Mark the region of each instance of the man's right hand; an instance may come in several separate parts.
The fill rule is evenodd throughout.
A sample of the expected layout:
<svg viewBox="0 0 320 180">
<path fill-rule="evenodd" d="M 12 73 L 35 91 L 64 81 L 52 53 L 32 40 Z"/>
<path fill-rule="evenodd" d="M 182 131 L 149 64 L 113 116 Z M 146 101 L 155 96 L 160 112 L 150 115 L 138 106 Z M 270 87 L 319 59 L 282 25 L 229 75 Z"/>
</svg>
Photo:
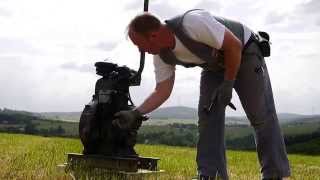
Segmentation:
<svg viewBox="0 0 320 180">
<path fill-rule="evenodd" d="M 115 118 L 112 122 L 113 125 L 117 126 L 122 129 L 136 129 L 140 127 L 143 120 L 146 120 L 147 118 L 141 114 L 138 110 L 134 109 L 136 110 L 128 110 L 120 111 L 114 114 Z"/>
</svg>

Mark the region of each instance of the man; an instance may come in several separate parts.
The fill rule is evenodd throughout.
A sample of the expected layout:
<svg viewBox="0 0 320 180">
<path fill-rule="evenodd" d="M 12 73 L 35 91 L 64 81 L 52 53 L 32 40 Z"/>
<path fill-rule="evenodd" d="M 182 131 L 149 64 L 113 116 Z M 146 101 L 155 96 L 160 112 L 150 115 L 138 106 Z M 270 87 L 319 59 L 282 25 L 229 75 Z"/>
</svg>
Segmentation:
<svg viewBox="0 0 320 180">
<path fill-rule="evenodd" d="M 141 50 L 154 55 L 154 63 L 156 79 L 156 88 L 145 101 L 133 111 L 120 111 L 116 116 L 114 123 L 123 128 L 127 128 L 143 114 L 151 112 L 167 100 L 171 93 L 174 84 L 175 74 L 175 65 L 183 65 L 187 67 L 199 66 L 203 68 L 200 85 L 200 95 L 198 107 L 199 122 L 199 139 L 197 147 L 197 161 L 199 177 L 203 180 L 220 178 L 228 179 L 226 164 L 224 134 L 225 108 L 232 105 L 231 101 L 233 88 L 236 90 L 247 116 L 255 130 L 257 151 L 263 179 L 279 179 L 290 176 L 290 170 L 285 148 L 275 108 L 270 81 L 266 65 L 260 49 L 254 35 L 250 29 L 240 23 L 223 18 L 212 16 L 209 12 L 202 10 L 191 10 L 182 15 L 162 23 L 152 14 L 146 13 L 136 16 L 130 23 L 128 27 L 128 34 L 133 43 Z"/>
</svg>

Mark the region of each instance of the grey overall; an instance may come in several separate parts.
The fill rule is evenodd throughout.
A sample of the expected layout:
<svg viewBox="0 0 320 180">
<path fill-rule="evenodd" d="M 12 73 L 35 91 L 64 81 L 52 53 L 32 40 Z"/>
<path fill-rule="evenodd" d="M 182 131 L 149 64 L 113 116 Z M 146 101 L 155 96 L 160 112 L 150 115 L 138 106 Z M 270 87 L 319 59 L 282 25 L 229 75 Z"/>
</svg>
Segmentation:
<svg viewBox="0 0 320 180">
<path fill-rule="evenodd" d="M 242 55 L 242 62 L 236 80 L 234 88 L 238 95 L 242 105 L 249 120 L 255 131 L 256 148 L 263 178 L 280 177 L 288 177 L 290 174 L 290 170 L 282 134 L 279 125 L 274 103 L 271 85 L 267 68 L 263 57 L 256 43 L 251 43 Z M 211 176 L 219 176 L 223 179 L 228 179 L 226 164 L 224 133 L 225 125 L 225 107 L 222 107 L 217 103 L 209 113 L 203 112 L 203 107 L 209 104 L 210 98 L 212 93 L 220 84 L 224 79 L 223 73 L 209 71 L 204 69 L 201 74 L 200 91 L 200 95 L 198 108 L 199 122 L 199 139 L 197 147 L 197 161 L 199 173 Z"/>
<path fill-rule="evenodd" d="M 290 170 L 283 138 L 280 128 L 274 104 L 273 95 L 268 72 L 264 59 L 256 42 L 251 42 L 246 46 L 242 54 L 241 64 L 235 82 L 234 88 L 238 95 L 242 105 L 249 120 L 255 131 L 255 136 L 256 148 L 263 178 L 282 177 L 290 176 Z M 226 180 L 228 179 L 225 150 L 224 130 L 225 128 L 225 107 L 215 103 L 213 109 L 208 113 L 203 110 L 205 106 L 210 104 L 211 95 L 224 80 L 224 71 L 209 70 L 203 65 L 204 69 L 201 74 L 200 91 L 200 95 L 198 107 L 198 113 L 199 119 L 198 123 L 199 129 L 199 140 L 197 146 L 197 162 L 199 174 L 215 177 L 220 177 Z M 183 32 L 182 21 L 185 14 L 166 21 L 167 25 L 187 48 L 196 55 L 207 62 L 212 61 L 212 48 L 191 39 Z M 217 20 L 228 28 L 243 42 L 243 28 L 240 23 L 216 17 Z M 196 64 L 186 64 L 177 59 L 170 49 L 159 53 L 165 63 L 182 65 L 186 67 L 192 67 Z M 217 61 L 217 68 L 219 62 Z"/>
</svg>

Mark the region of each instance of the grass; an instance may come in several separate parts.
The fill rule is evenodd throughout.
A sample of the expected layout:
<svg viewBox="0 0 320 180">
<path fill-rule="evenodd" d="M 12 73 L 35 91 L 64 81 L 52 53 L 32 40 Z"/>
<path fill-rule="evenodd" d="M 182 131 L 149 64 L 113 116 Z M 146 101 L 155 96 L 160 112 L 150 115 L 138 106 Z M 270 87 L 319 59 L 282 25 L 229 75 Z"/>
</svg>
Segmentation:
<svg viewBox="0 0 320 180">
<path fill-rule="evenodd" d="M 0 133 L 0 179 L 71 179 L 68 175 L 57 170 L 57 165 L 66 161 L 66 153 L 70 152 L 81 153 L 82 145 L 78 139 L 58 138 L 51 138 L 27 135 L 10 134 Z M 160 157 L 159 167 L 167 172 L 160 176 L 163 179 L 189 179 L 196 174 L 196 165 L 194 160 L 196 153 L 195 148 L 176 147 L 149 145 L 137 145 L 136 150 L 140 155 L 145 156 Z M 235 151 L 227 151 L 228 161 L 228 167 L 230 179 L 241 180 L 250 180 L 259 179 L 259 168 L 255 152 Z M 291 179 L 302 180 L 320 180 L 320 156 L 311 156 L 294 154 L 290 154 L 289 157 L 292 169 L 292 175 Z"/>
</svg>

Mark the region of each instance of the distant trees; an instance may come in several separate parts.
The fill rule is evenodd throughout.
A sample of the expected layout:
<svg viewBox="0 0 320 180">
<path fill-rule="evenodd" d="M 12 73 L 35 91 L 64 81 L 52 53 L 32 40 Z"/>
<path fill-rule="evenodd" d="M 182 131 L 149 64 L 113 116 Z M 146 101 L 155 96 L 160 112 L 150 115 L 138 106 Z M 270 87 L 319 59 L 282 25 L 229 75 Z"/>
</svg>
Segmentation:
<svg viewBox="0 0 320 180">
<path fill-rule="evenodd" d="M 36 129 L 36 125 L 29 121 L 28 121 L 25 126 L 24 131 L 24 133 L 29 134 L 38 134 L 39 131 Z"/>
<path fill-rule="evenodd" d="M 255 146 L 254 135 L 252 134 L 246 136 L 233 139 L 226 139 L 226 145 L 228 149 L 236 149 L 247 150 L 251 150 L 255 149 Z"/>
<path fill-rule="evenodd" d="M 288 148 L 287 147 L 288 152 L 298 153 L 309 154 L 320 154 L 320 128 L 317 129 L 317 130 L 309 134 L 295 135 L 289 136 L 285 136 L 284 140 Z"/>
<path fill-rule="evenodd" d="M 320 128 L 317 129 L 317 130 L 309 134 L 295 135 L 289 136 L 285 136 L 284 140 L 285 140 L 286 145 L 291 145 L 299 143 L 303 143 L 311 140 L 316 138 L 320 138 Z"/>
<path fill-rule="evenodd" d="M 184 124 L 171 124 L 173 125 L 151 126 L 142 126 L 139 131 L 138 138 L 138 143 L 149 144 L 160 144 L 178 146 L 184 146 L 195 147 L 197 143 L 198 137 L 198 130 L 196 125 Z M 296 135 L 286 136 L 284 137 L 288 152 L 302 153 L 311 154 L 320 154 L 320 128 L 315 131 L 309 134 Z M 231 137 L 226 138 L 226 145 L 228 149 L 245 150 L 255 150 L 255 145 L 254 134 L 250 133 L 249 134 L 237 137 Z M 226 127 L 226 131 L 234 131 L 234 127 L 227 128 Z"/>
<path fill-rule="evenodd" d="M 8 109 L 0 109 L 0 131 L 17 133 L 34 134 L 48 136 L 65 136 L 65 129 L 61 126 L 63 125 L 54 125 L 53 121 L 47 120 L 43 120 L 36 116 L 31 113 L 22 111 L 16 111 Z M 50 126 L 48 127 L 41 127 L 40 123 L 41 121 L 52 122 Z"/>
<path fill-rule="evenodd" d="M 34 134 L 46 136 L 59 136 L 78 137 L 78 123 L 63 122 L 50 120 L 44 120 L 34 114 L 26 112 L 14 111 L 6 109 L 0 109 L 0 131 L 5 132 L 19 133 Z M 159 125 L 147 125 L 140 128 L 138 132 L 137 142 L 143 144 L 160 144 L 176 146 L 182 146 L 195 147 L 198 140 L 198 127 L 194 124 L 189 124 L 173 123 L 175 124 Z M 298 129 L 303 132 L 308 132 L 306 133 L 290 133 L 291 135 L 285 135 L 284 139 L 289 152 L 313 154 L 320 154 L 320 125 L 316 123 L 312 124 L 313 128 L 309 130 L 311 124 L 306 123 L 302 124 L 290 124 L 290 126 L 286 126 L 283 128 L 290 128 L 294 130 Z M 255 149 L 255 143 L 252 128 L 246 125 L 226 125 L 226 145 L 228 149 L 253 150 Z"/>
<path fill-rule="evenodd" d="M 139 143 L 152 144 L 161 144 L 177 146 L 186 146 L 193 147 L 196 145 L 198 137 L 197 128 L 197 126 L 192 124 L 179 124 L 175 123 L 175 124 L 164 125 L 160 126 L 143 126 L 139 131 L 137 142 Z"/>
<path fill-rule="evenodd" d="M 29 113 L 21 111 L 15 111 L 7 109 L 0 109 L 0 123 L 13 124 L 20 124 L 25 123 L 25 124 L 29 121 L 36 119 L 38 119 L 39 118 L 35 116 L 31 113 Z"/>
</svg>

